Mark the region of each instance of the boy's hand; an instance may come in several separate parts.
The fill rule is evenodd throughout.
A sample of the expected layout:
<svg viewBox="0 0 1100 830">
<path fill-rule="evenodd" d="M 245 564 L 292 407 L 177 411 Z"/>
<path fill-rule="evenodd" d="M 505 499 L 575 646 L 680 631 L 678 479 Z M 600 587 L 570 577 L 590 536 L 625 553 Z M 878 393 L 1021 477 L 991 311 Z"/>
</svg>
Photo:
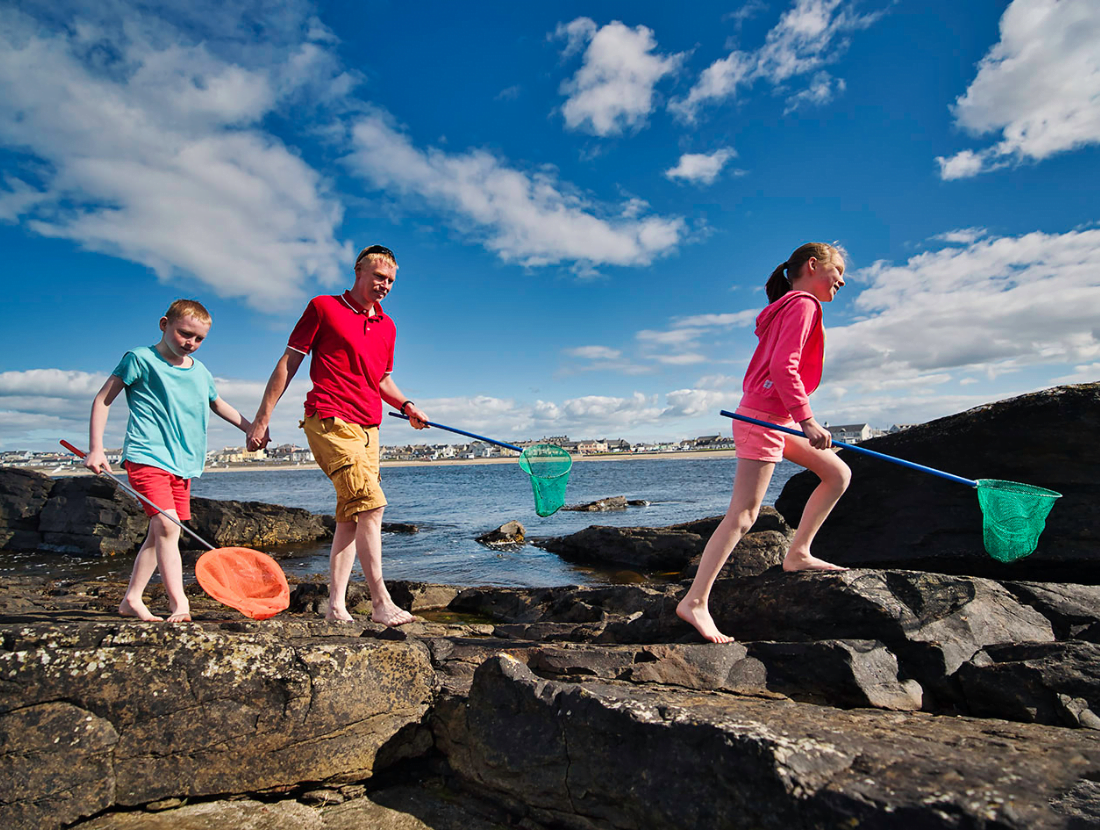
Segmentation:
<svg viewBox="0 0 1100 830">
<path fill-rule="evenodd" d="M 254 422 L 247 430 L 246 446 L 249 451 L 254 451 L 268 445 L 271 441 L 269 429 L 266 425 L 262 426 Z"/>
<path fill-rule="evenodd" d="M 97 474 L 102 472 L 113 473 L 113 472 L 103 450 L 95 450 L 87 452 L 83 460 L 83 466 Z"/>
</svg>

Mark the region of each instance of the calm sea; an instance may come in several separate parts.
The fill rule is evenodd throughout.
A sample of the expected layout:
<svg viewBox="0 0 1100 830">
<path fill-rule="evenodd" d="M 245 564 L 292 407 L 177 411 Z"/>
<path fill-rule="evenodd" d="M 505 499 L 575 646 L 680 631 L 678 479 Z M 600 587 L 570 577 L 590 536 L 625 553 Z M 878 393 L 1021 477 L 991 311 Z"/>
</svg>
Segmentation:
<svg viewBox="0 0 1100 830">
<path fill-rule="evenodd" d="M 385 521 L 415 523 L 421 530 L 415 534 L 386 533 L 383 538 L 383 565 L 386 578 L 460 585 L 488 585 L 524 587 L 606 583 L 629 578 L 629 574 L 573 566 L 530 544 L 512 552 L 493 551 L 475 542 L 475 536 L 515 519 L 525 526 L 528 537 L 563 536 L 595 524 L 622 526 L 662 526 L 724 513 L 728 505 L 736 463 L 735 458 L 687 458 L 576 462 L 570 474 L 566 503 L 577 504 L 617 495 L 651 502 L 649 506 L 608 513 L 560 512 L 544 519 L 536 515 L 529 479 L 516 464 L 446 465 L 383 468 L 382 482 L 389 504 L 385 512 Z M 331 514 L 336 502 L 331 484 L 317 468 L 305 468 L 285 471 L 209 472 L 193 483 L 193 495 L 207 498 L 266 502 Z M 128 575 L 133 557 L 90 560 L 58 555 L 0 553 L 0 574 L 34 573 L 87 578 Z M 301 576 L 327 573 L 329 546 L 312 544 L 281 550 L 280 559 L 286 573 Z M 801 468 L 784 461 L 778 466 L 764 503 L 773 504 L 786 481 Z M 363 578 L 357 565 L 354 579 Z"/>
</svg>

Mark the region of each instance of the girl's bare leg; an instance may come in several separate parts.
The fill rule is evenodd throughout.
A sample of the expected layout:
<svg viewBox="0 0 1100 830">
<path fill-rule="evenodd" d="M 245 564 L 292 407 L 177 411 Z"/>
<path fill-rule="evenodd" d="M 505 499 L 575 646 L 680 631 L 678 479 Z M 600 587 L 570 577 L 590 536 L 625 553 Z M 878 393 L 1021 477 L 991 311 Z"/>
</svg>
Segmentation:
<svg viewBox="0 0 1100 830">
<path fill-rule="evenodd" d="M 783 562 L 784 571 L 817 570 L 841 571 L 847 569 L 814 557 L 809 550 L 815 535 L 849 485 L 851 474 L 847 465 L 832 450 L 815 450 L 804 438 L 786 437 L 784 457 L 814 472 L 821 480 L 807 501 L 798 528 Z"/>
<path fill-rule="evenodd" d="M 735 546 L 755 522 L 774 469 L 775 463 L 745 459 L 738 460 L 730 505 L 726 515 L 712 535 L 705 548 L 695 577 L 687 593 L 677 606 L 676 613 L 683 620 L 693 625 L 706 640 L 717 643 L 729 642 L 734 639 L 718 631 L 709 611 L 709 596 L 715 580 Z"/>
</svg>

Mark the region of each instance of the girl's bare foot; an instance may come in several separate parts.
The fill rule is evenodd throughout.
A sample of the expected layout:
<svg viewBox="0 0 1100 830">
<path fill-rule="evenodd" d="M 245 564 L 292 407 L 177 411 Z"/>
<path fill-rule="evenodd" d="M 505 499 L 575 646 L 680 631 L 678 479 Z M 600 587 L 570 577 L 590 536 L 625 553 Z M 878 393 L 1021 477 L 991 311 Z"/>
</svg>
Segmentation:
<svg viewBox="0 0 1100 830">
<path fill-rule="evenodd" d="M 188 622 L 192 621 L 189 611 L 189 609 L 182 609 L 170 613 L 167 621 L 171 623 Z"/>
<path fill-rule="evenodd" d="M 791 572 L 808 570 L 829 571 L 847 571 L 846 567 L 838 566 L 813 556 L 808 553 L 797 553 L 793 551 L 788 551 L 782 565 L 784 571 Z"/>
<path fill-rule="evenodd" d="M 373 605 L 372 621 L 381 624 L 391 627 L 403 625 L 414 621 L 415 617 L 410 613 L 391 603 Z"/>
<path fill-rule="evenodd" d="M 698 600 L 693 600 L 686 597 L 677 605 L 676 613 L 679 618 L 693 626 L 703 638 L 712 643 L 726 643 L 733 642 L 734 638 L 721 633 L 717 628 L 705 604 Z"/>
<path fill-rule="evenodd" d="M 120 615 L 130 617 L 135 617 L 143 621 L 162 621 L 162 618 L 151 613 L 141 600 L 134 602 L 124 598 L 119 605 L 119 611 Z"/>
</svg>

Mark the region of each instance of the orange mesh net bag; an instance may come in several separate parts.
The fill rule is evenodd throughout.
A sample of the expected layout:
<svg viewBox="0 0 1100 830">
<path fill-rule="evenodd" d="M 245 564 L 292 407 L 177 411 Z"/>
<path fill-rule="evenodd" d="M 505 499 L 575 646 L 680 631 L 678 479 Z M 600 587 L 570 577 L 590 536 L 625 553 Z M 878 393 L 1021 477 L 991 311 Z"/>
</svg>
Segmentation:
<svg viewBox="0 0 1100 830">
<path fill-rule="evenodd" d="M 289 607 L 289 586 L 281 568 L 273 558 L 260 552 L 246 548 L 228 547 L 211 550 L 202 555 L 196 563 L 196 577 L 204 591 L 219 602 L 236 609 L 250 618 L 261 620 L 274 616 Z"/>
</svg>

